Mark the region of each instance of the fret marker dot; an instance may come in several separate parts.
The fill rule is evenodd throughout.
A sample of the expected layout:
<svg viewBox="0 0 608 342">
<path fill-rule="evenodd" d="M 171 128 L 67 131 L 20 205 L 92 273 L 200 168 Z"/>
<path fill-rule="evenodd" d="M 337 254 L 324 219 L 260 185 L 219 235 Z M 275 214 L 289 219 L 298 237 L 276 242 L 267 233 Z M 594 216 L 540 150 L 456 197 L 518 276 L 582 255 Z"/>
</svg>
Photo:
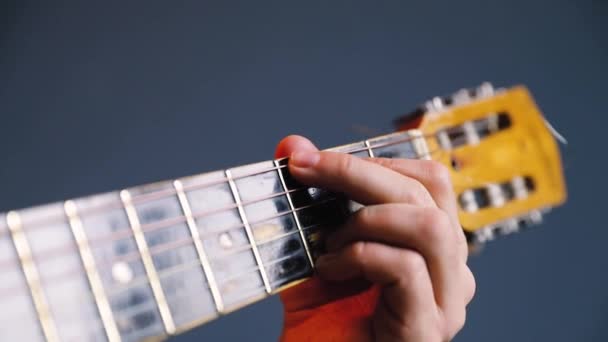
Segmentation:
<svg viewBox="0 0 608 342">
<path fill-rule="evenodd" d="M 233 242 L 231 237 L 230 237 L 229 233 L 223 233 L 219 236 L 219 240 L 220 246 L 226 249 L 230 248 L 233 246 Z"/>
<path fill-rule="evenodd" d="M 116 262 L 112 267 L 112 275 L 115 281 L 120 282 L 118 283 L 124 284 L 129 283 L 133 278 L 133 273 L 131 269 L 127 263 L 123 262 Z"/>
</svg>

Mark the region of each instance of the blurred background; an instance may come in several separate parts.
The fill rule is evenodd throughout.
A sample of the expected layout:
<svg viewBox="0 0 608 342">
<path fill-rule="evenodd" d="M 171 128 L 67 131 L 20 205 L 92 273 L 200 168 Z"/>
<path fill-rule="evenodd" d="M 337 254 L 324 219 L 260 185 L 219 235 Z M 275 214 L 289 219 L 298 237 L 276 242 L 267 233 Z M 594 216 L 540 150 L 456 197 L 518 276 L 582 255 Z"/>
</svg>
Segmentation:
<svg viewBox="0 0 608 342">
<path fill-rule="evenodd" d="M 608 341 L 608 229 L 604 212 L 606 188 L 605 172 L 606 84 L 608 73 L 608 1 L 527 0 L 393 1 L 328 1 L 286 2 L 240 1 L 144 2 L 20 1 L 2 0 L 0 8 L 0 211 L 222 168 L 272 158 L 275 144 L 288 133 L 304 134 L 324 148 L 365 138 L 352 125 L 368 126 L 379 134 L 391 131 L 391 120 L 432 96 L 489 81 L 502 87 L 522 83 L 530 87 L 545 115 L 570 142 L 562 149 L 569 190 L 569 203 L 548 215 L 542 227 L 494 242 L 470 261 L 477 278 L 478 292 L 470 307 L 467 324 L 456 341 Z M 271 298 L 173 339 L 174 342 L 203 341 L 277 340 L 282 323 L 279 299 Z"/>
</svg>

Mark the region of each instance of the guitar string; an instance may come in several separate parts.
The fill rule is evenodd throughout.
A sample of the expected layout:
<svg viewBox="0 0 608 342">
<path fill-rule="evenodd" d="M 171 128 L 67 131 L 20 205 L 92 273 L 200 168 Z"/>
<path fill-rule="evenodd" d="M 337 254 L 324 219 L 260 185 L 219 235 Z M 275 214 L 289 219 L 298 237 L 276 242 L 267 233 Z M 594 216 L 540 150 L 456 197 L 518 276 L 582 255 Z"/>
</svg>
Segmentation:
<svg viewBox="0 0 608 342">
<path fill-rule="evenodd" d="M 290 210 L 279 212 L 255 221 L 252 225 L 262 223 L 271 219 L 294 213 L 301 210 L 319 205 L 336 200 L 336 197 L 331 197 L 323 201 L 295 208 L 295 210 Z M 204 233 L 201 237 L 202 239 L 206 239 L 210 237 L 219 235 L 223 233 L 228 233 L 242 228 L 244 224 L 240 223 L 238 225 L 234 225 L 223 229 Z M 60 250 L 64 253 L 53 253 L 58 255 L 53 255 L 56 257 L 67 255 L 66 251 L 77 251 L 77 247 L 73 245 L 68 246 L 70 247 Z M 170 242 L 156 245 L 151 248 L 155 251 L 159 249 L 158 253 L 163 252 L 163 246 L 175 244 L 175 240 Z M 36 256 L 41 259 L 48 260 L 51 255 L 48 253 Z M 156 229 L 168 228 L 172 226 L 172 224 L 167 225 L 158 225 Z M 126 258 L 126 256 L 121 256 L 121 257 L 113 259 L 113 263 L 120 262 L 122 258 Z M 1 265 L 0 270 L 7 269 L 8 260 L 6 260 L 4 265 Z M 193 242 L 191 235 L 187 239 L 188 242 Z M 133 252 L 133 255 L 140 257 L 139 253 Z M 164 251 L 171 250 L 166 248 Z M 106 262 L 101 263 L 106 265 Z M 137 257 L 132 260 L 138 259 Z M 251 245 L 249 245 L 250 249 Z"/>
<path fill-rule="evenodd" d="M 101 237 L 96 237 L 89 240 L 89 244 L 93 247 L 99 246 L 103 243 L 114 241 L 131 237 L 133 232 L 126 226 L 117 232 L 114 232 Z M 178 215 L 173 217 L 165 219 L 152 223 L 142 224 L 142 230 L 146 233 L 166 228 L 179 223 L 185 222 L 186 218 L 184 215 Z M 298 188 L 285 191 L 274 192 L 268 195 L 242 202 L 243 206 L 262 202 L 266 200 L 296 192 L 309 189 L 309 187 L 303 186 Z M 59 257 L 66 251 L 73 251 L 77 249 L 77 246 L 71 245 L 64 245 L 46 251 L 36 256 L 39 258 Z M 238 204 L 232 203 L 223 207 L 207 211 L 200 212 L 193 214 L 193 219 L 201 219 L 205 217 L 230 211 L 238 208 Z M 2 270 L 10 260 L 2 260 L 0 263 L 0 270 Z M 430 156 L 439 151 L 443 150 L 437 149 L 428 153 L 420 157 Z M 229 228 L 240 229 L 243 225 L 242 223 Z M 269 217 L 259 221 L 265 221 L 274 217 Z M 83 213 L 78 213 L 81 218 L 84 216 Z M 263 173 L 268 171 L 258 172 Z"/>
<path fill-rule="evenodd" d="M 386 143 L 361 147 L 353 147 L 364 142 L 358 142 L 346 145 L 335 147 L 325 150 L 330 152 L 340 148 L 346 148 L 353 146 L 352 150 L 341 151 L 341 153 L 352 154 L 366 151 L 415 141 L 420 138 L 426 141 L 426 139 L 435 137 L 434 133 L 431 133 L 413 137 L 409 135 L 406 138 L 393 140 Z M 133 204 L 142 204 L 154 200 L 177 194 L 174 187 L 143 194 L 133 195 L 132 200 Z M 26 231 L 33 230 L 44 227 L 50 223 L 58 223 L 64 221 L 64 216 L 59 215 L 40 218 L 35 218 L 22 227 Z M 288 164 L 275 166 L 273 162 L 273 166 L 234 176 L 233 180 L 237 180 L 280 169 L 287 168 Z M 80 215 L 96 213 L 102 210 L 114 209 L 118 209 L 122 208 L 122 204 L 118 202 L 99 205 L 93 208 L 88 208 L 84 210 L 79 210 Z M 217 180 L 184 186 L 184 191 L 188 192 L 215 185 L 229 182 L 225 177 Z M 409 133 L 405 132 L 398 132 L 370 139 L 371 140 L 379 140 Z M 179 180 L 203 176 L 212 173 L 222 171 L 212 171 L 210 172 L 192 176 L 188 176 Z M 230 169 L 233 170 L 257 164 L 252 164 L 240 166 Z M 276 161 L 283 161 L 288 157 L 276 159 Z M 428 154 L 419 156 L 419 158 L 433 154 L 428 152 Z M 0 232 L 1 236 L 7 232 Z M 135 188 L 142 187 L 137 185 Z M 148 185 L 154 185 L 154 183 Z"/>
<path fill-rule="evenodd" d="M 110 242 L 129 238 L 133 235 L 130 227 L 126 226 L 119 231 L 89 240 L 89 245 L 95 248 L 98 248 Z M 168 228 L 186 221 L 186 215 L 178 215 L 173 217 L 142 225 L 142 232 L 149 233 Z M 37 255 L 38 258 L 45 259 L 61 257 L 67 252 L 78 251 L 78 246 L 71 244 L 53 248 Z M 232 204 L 218 208 L 211 211 L 204 211 L 191 215 L 195 219 L 201 219 L 224 212 L 235 210 L 239 206 Z M 243 228 L 244 224 L 239 219 L 239 223 L 230 225 L 221 229 L 214 229 L 211 231 L 202 233 L 200 238 L 205 238 Z M 242 205 L 246 205 L 258 203 L 293 192 L 307 190 L 309 187 L 301 187 L 301 188 L 274 193 L 268 196 L 264 196 L 259 199 L 254 199 L 246 202 L 242 202 Z M 290 211 L 284 211 L 262 218 L 250 223 L 252 225 L 256 225 L 277 217 L 290 214 Z M 11 260 L 2 260 L 0 263 L 0 270 L 8 266 L 12 266 Z M 317 205 L 314 203 L 294 208 L 296 211 L 305 209 Z M 336 198 L 332 197 L 331 200 Z"/>
<path fill-rule="evenodd" d="M 282 211 L 255 221 L 250 224 L 252 225 L 259 224 L 275 218 L 294 213 L 298 211 L 320 205 L 337 200 L 337 197 L 331 197 L 322 201 L 298 207 L 293 210 Z M 240 229 L 244 226 L 242 222 L 237 225 L 230 226 L 220 230 L 206 232 L 201 235 L 201 241 L 214 236 Z M 151 248 L 151 252 L 157 254 L 171 250 L 176 241 L 170 241 L 172 242 L 156 245 Z M 138 260 L 141 256 L 135 251 L 129 255 L 124 255 L 109 261 L 105 261 L 99 264 L 106 266 L 106 264 L 115 263 L 123 261 L 128 261 L 131 256 L 138 256 L 131 260 Z M 143 232 L 146 233 L 164 228 L 168 228 L 175 224 L 171 222 L 168 224 L 159 224 L 158 222 L 153 224 L 142 225 L 142 228 L 147 227 L 149 228 Z M 291 192 L 299 191 L 308 189 L 306 186 L 301 188 L 293 189 L 289 191 L 284 191 L 265 196 L 261 201 Z M 194 218 L 199 218 L 225 211 L 225 208 L 220 208 Z M 67 248 L 62 249 L 62 252 L 68 251 L 78 251 L 76 246 L 71 245 Z M 182 239 L 184 243 L 189 243 L 193 242 L 192 236 Z M 425 156 L 430 156 L 442 150 L 439 149 L 428 152 Z M 228 257 L 239 252 L 246 251 L 246 249 L 231 253 L 227 253 L 222 257 Z M 44 254 L 36 257 L 47 259 L 51 256 L 48 252 Z M 255 199 L 242 204 L 259 203 L 261 200 Z M 185 216 L 181 215 L 176 218 L 180 218 L 180 222 L 185 221 Z M 90 241 L 91 246 L 95 242 L 99 241 L 99 239 L 95 239 Z M 235 210 L 235 205 L 230 205 L 228 209 Z M 0 264 L 0 270 L 9 266 Z M 251 244 L 244 246 L 240 246 L 240 248 L 248 247 L 251 248 Z M 263 241 L 262 243 L 272 242 L 273 238 L 268 241 Z M 65 274 L 61 274 L 61 278 L 64 279 Z M 177 244 L 176 248 L 182 246 Z M 153 231 L 149 227 L 154 227 Z M 297 229 L 294 233 L 298 233 Z M 132 236 L 130 234 L 125 237 Z M 170 219 L 175 221 L 175 218 Z M 59 278 L 58 274 L 56 277 Z"/>
<path fill-rule="evenodd" d="M 268 221 L 290 215 L 302 210 L 313 208 L 330 202 L 340 200 L 336 197 L 331 197 L 318 202 L 283 211 L 277 212 L 264 218 L 249 223 L 255 231 L 257 225 L 262 224 Z M 244 228 L 244 223 L 239 223 L 220 229 L 208 231 L 201 234 L 199 236 L 202 241 L 228 233 L 239 231 Z M 193 242 L 193 238 L 191 236 L 187 236 L 182 239 L 161 244 L 150 246 L 150 253 L 161 253 L 171 250 L 171 245 L 180 242 L 184 244 Z M 112 263 L 128 261 L 139 259 L 139 251 L 134 251 L 131 253 L 111 260 L 107 263 Z M 235 250 L 223 255 L 228 256 L 242 251 Z M 255 242 L 258 246 L 269 241 L 263 240 L 260 242 Z M 251 248 L 253 248 L 252 244 L 242 245 Z M 181 244 L 176 246 L 181 248 Z M 295 227 L 295 222 L 292 223 Z M 217 258 L 211 258 L 215 260 Z"/>
<path fill-rule="evenodd" d="M 157 271 L 161 279 L 167 279 L 172 275 L 181 272 L 186 272 L 196 267 L 201 266 L 201 261 L 197 258 L 187 261 L 180 261 L 181 263 Z M 106 291 L 111 296 L 147 284 L 149 280 L 145 274 L 142 274 L 137 277 L 129 281 L 129 285 L 117 285 L 109 287 Z M 259 271 L 261 267 L 256 265 L 247 268 L 222 279 L 219 285 L 221 286 L 226 284 L 233 280 L 240 278 L 248 274 Z M 302 248 L 293 252 L 271 259 L 263 263 L 264 267 L 272 266 L 303 252 Z M 273 242 L 289 236 L 298 234 L 299 230 L 293 230 L 276 237 L 271 238 L 260 242 L 260 245 Z M 297 276 L 301 275 L 302 271 L 300 271 L 272 281 L 274 287 L 277 283 L 292 281 Z M 80 274 L 80 270 L 76 269 L 72 269 L 67 273 L 53 276 L 53 278 L 65 277 Z M 327 222 L 322 222 L 302 228 L 303 232 L 331 223 Z M 14 288 L 2 290 L 0 297 L 8 294 L 13 295 L 16 293 L 8 293 L 12 290 L 14 292 L 21 288 L 15 287 Z M 91 297 L 81 293 L 78 298 L 82 300 L 87 300 Z M 210 289 L 208 282 L 203 281 L 202 286 L 206 289 Z M 263 290 L 265 288 L 261 286 L 255 289 Z M 119 310 L 114 313 L 125 314 Z M 173 299 L 176 296 L 169 296 Z"/>
<path fill-rule="evenodd" d="M 265 291 L 265 287 L 258 285 L 256 286 L 243 288 L 239 289 L 239 296 L 233 299 L 232 303 L 228 306 L 228 310 L 242 305 L 242 303 L 253 303 L 257 297 L 260 299 L 269 296 Z M 125 309 L 114 311 L 115 317 L 121 319 L 131 319 L 137 315 L 149 311 L 157 311 L 157 305 L 155 301 L 148 300 Z M 215 306 L 209 297 L 208 307 L 211 312 L 194 312 L 190 307 L 189 312 L 197 314 L 196 319 L 203 318 L 211 319 L 216 318 L 222 314 L 216 311 Z M 276 280 L 270 283 L 274 289 L 278 289 L 283 284 L 301 279 L 307 276 L 306 272 L 293 273 L 289 278 Z M 185 298 L 191 303 L 192 293 L 184 292 L 169 296 L 173 304 Z M 155 330 L 159 327 L 151 326 L 142 330 L 128 332 L 126 336 L 136 332 L 145 337 L 145 330 Z M 250 273 L 256 272 L 259 268 L 252 268 L 243 273 L 231 278 L 238 278 Z M 81 301 L 86 301 L 91 299 L 85 295 L 79 295 L 77 299 Z M 202 287 L 210 291 L 207 283 L 205 282 Z M 195 262 L 192 267 L 199 266 Z M 95 327 L 88 330 L 95 331 Z M 194 295 L 200 296 L 200 292 Z M 199 292 L 201 288 L 195 290 Z"/>
<path fill-rule="evenodd" d="M 188 243 L 192 243 L 192 237 L 189 237 L 182 239 L 178 245 L 175 240 L 168 243 L 157 245 L 151 248 L 151 252 L 157 255 L 163 252 L 171 250 L 171 246 L 174 250 L 180 247 L 184 247 L 181 245 Z M 50 282 L 56 278 L 62 278 L 60 279 L 70 280 L 69 276 L 76 274 L 80 274 L 80 269 L 75 269 L 70 272 L 65 272 L 59 275 L 52 276 L 45 279 L 46 282 Z M 215 258 L 215 260 L 226 258 L 251 248 L 251 244 L 239 246 L 240 250 L 234 250 L 229 253 L 225 253 L 221 258 Z M 286 237 L 289 235 L 299 233 L 297 229 L 287 234 L 282 234 L 266 241 L 262 241 L 257 245 L 260 245 L 281 239 Z M 272 215 L 272 217 L 279 217 L 283 215 L 287 215 L 303 208 L 296 208 L 296 211 L 290 211 L 282 212 Z M 222 232 L 210 232 L 204 236 L 207 237 L 220 234 Z M 335 198 L 330 198 L 327 200 L 316 204 L 320 205 L 326 202 L 337 200 Z M 5 289 L 1 292 L 12 292 L 19 289 L 17 288 L 10 289 Z M 106 266 L 111 263 L 110 261 L 105 261 L 100 263 L 101 266 Z M 112 263 L 121 262 L 121 258 L 115 258 Z M 139 254 L 135 253 L 136 257 L 132 260 L 136 260 L 141 257 Z M 258 221 L 266 221 L 269 219 L 265 218 Z M 306 227 L 301 230 L 305 230 L 311 227 Z M 52 285 L 56 285 L 61 282 L 56 282 Z M 330 223 L 327 223 L 321 223 L 321 225 Z M 225 231 L 230 232 L 230 229 Z M 161 248 L 165 246 L 164 250 Z M 311 207 L 310 205 L 305 207 Z M 180 265 L 174 266 L 179 267 Z M 257 220 L 254 224 L 258 222 Z"/>
<path fill-rule="evenodd" d="M 266 221 L 270 219 L 284 215 L 286 215 L 304 208 L 294 208 L 297 210 L 279 213 L 274 215 L 270 217 L 259 220 L 261 222 Z M 302 190 L 308 188 L 300 188 L 298 189 L 292 189 L 291 191 L 283 192 L 277 194 L 273 194 L 265 197 L 265 199 L 286 194 L 286 193 L 291 192 Z M 205 237 L 221 234 L 221 232 L 210 232 L 207 234 L 205 234 Z M 155 229 L 165 228 L 169 226 L 158 225 L 158 223 L 154 223 L 159 226 Z M 362 148 L 358 150 L 349 153 L 355 153 L 359 151 L 364 151 L 368 148 Z M 439 150 L 435 150 L 428 153 L 428 155 L 432 155 Z M 255 199 L 248 202 L 254 203 L 259 202 L 259 200 Z M 228 232 L 232 230 L 236 227 L 230 227 L 231 228 L 224 231 Z M 267 172 L 267 170 L 255 172 L 256 174 L 260 173 Z M 190 236 L 187 242 L 192 242 L 192 238 Z M 229 209 L 233 209 L 236 207 L 232 204 Z M 71 246 L 72 251 L 76 249 L 75 246 Z M 240 229 L 243 225 L 239 223 L 238 228 Z M 162 244 L 154 247 L 154 248 L 162 247 Z M 380 145 L 373 148 L 377 148 L 386 145 Z M 398 144 L 396 142 L 391 144 L 385 144 L 388 145 Z M 215 210 L 214 213 L 222 211 L 220 210 Z M 279 169 L 275 167 L 268 170 Z M 181 220 L 186 219 L 182 215 Z M 119 262 L 119 260 L 114 260 L 114 262 Z M 335 200 L 335 198 L 331 198 L 330 200 Z M 168 244 L 175 243 L 173 241 Z M 48 254 L 43 256 L 48 257 Z M 39 255 L 38 258 L 43 257 Z M 309 207 L 308 205 L 304 207 Z M 254 224 L 258 222 L 257 220 Z M 248 246 L 251 247 L 251 245 Z"/>
<path fill-rule="evenodd" d="M 277 169 L 283 168 L 281 167 L 277 167 L 267 170 L 256 172 L 256 174 L 270 171 L 274 169 L 279 170 Z M 200 184 L 196 187 L 205 187 L 210 186 L 209 184 L 201 185 Z M 273 194 L 274 196 L 270 195 L 273 197 L 276 196 L 280 196 L 280 194 Z M 239 178 L 246 177 L 249 175 L 242 175 L 244 176 L 240 176 Z M 366 148 L 362 148 L 361 151 L 368 149 Z M 353 151 L 349 152 L 347 153 L 357 153 Z M 290 191 L 287 191 L 283 193 L 286 194 Z M 193 191 L 190 189 L 186 190 L 189 191 Z M 379 146 L 374 147 L 374 148 L 378 148 Z M 429 153 L 430 156 L 433 153 Z M 171 194 L 174 194 L 174 192 L 171 192 Z M 140 196 L 142 197 L 146 196 L 144 195 Z M 285 166 L 287 165 L 283 166 L 284 167 L 287 167 Z M 298 232 L 296 231 L 295 231 L 296 233 Z M 295 191 L 297 190 L 292 190 Z M 290 232 L 293 233 L 295 232 Z M 0 236 L 1 238 L 1 233 Z"/>
<path fill-rule="evenodd" d="M 142 257 L 136 250 L 131 253 L 107 260 L 102 260 L 97 262 L 98 266 L 108 266 L 120 262 L 136 261 Z M 189 236 L 179 240 L 156 245 L 150 248 L 151 254 L 157 255 L 161 253 L 173 250 L 174 251 L 183 246 L 178 244 L 175 249 L 167 249 L 163 250 L 160 248 L 180 242 L 184 244 L 193 242 L 193 238 Z M 337 199 L 335 198 L 328 199 L 305 206 L 299 207 L 294 210 L 288 210 L 280 212 L 270 216 L 270 219 L 292 214 L 296 213 L 297 211 L 322 205 Z M 54 280 L 61 279 L 62 281 L 55 281 L 53 285 L 59 284 L 63 281 L 67 281 L 71 280 L 67 276 L 71 276 L 75 274 L 81 274 L 81 269 L 72 269 L 46 278 L 45 281 L 49 282 Z M 266 239 L 255 244 L 258 246 L 273 242 L 289 236 L 289 235 L 299 233 L 298 227 L 295 230 Z M 221 257 L 213 258 L 214 262 L 251 249 L 252 244 L 247 244 L 238 246 L 239 250 L 224 253 Z M 306 231 L 320 225 L 330 224 L 331 222 L 316 223 L 300 229 Z M 18 286 L 17 288 L 7 288 L 0 290 L 0 293 L 17 290 L 19 290 Z M 205 237 L 207 238 L 211 236 L 222 234 L 222 232 L 209 232 Z M 252 223 L 253 225 L 270 220 L 267 217 Z M 225 231 L 228 232 L 234 231 L 234 229 Z M 74 247 L 72 251 L 78 251 Z M 43 260 L 48 260 L 48 256 L 47 258 Z M 167 247 L 171 248 L 172 246 Z"/>
<path fill-rule="evenodd" d="M 304 271 L 300 270 L 273 281 L 273 288 L 278 284 L 284 284 L 299 279 L 306 276 L 306 268 Z M 171 273 L 174 273 L 180 269 L 186 271 L 191 268 L 196 267 L 200 265 L 200 261 L 197 260 L 193 263 L 184 267 L 182 260 L 182 264 L 162 270 L 161 276 L 166 277 Z M 256 295 L 261 294 L 264 287 L 259 285 L 246 290 L 248 291 L 244 295 L 240 295 L 238 300 L 236 300 L 236 305 L 244 300 L 248 298 L 252 298 Z M 223 285 L 233 279 L 239 278 L 249 273 L 255 272 L 261 268 L 257 266 L 238 273 L 228 278 L 222 280 Z M 302 251 L 300 248 L 299 250 L 291 254 L 280 257 L 270 261 L 265 262 L 263 266 L 270 266 L 287 259 L 291 258 Z M 299 232 L 296 230 L 272 238 L 267 241 L 262 241 L 258 244 L 262 244 L 281 239 Z M 278 194 L 274 194 L 266 197 L 269 198 L 288 193 L 289 191 Z M 122 312 L 119 310 L 114 313 L 124 316 L 129 313 Z M 172 297 L 172 301 L 176 301 L 179 296 L 174 294 Z M 203 281 L 202 287 L 208 288 L 208 284 Z M 285 212 L 283 213 L 278 213 L 278 215 L 285 215 L 291 212 Z M 142 276 L 145 284 L 147 280 L 146 276 Z M 218 233 L 214 232 L 206 235 L 217 235 Z M 209 315 L 212 316 L 217 316 L 217 312 Z M 301 189 L 292 189 L 292 191 L 303 190 Z M 186 241 L 191 243 L 191 237 Z M 120 289 L 125 291 L 129 288 L 124 288 Z M 150 302 L 149 305 L 153 306 L 154 303 Z M 133 282 L 137 282 L 137 279 L 132 281 Z M 434 154 L 434 151 L 428 155 Z M 311 227 L 307 227 L 302 229 L 307 229 Z M 110 290 L 110 292 L 114 292 L 114 290 Z M 333 198 L 329 200 L 335 200 Z"/>
<path fill-rule="evenodd" d="M 129 226 L 126 225 L 123 227 L 103 236 L 89 239 L 89 245 L 93 246 L 97 248 L 107 243 L 132 237 L 133 233 Z M 158 221 L 142 224 L 141 226 L 143 233 L 152 233 L 172 226 L 181 224 L 186 222 L 186 216 L 181 215 L 171 217 L 162 219 Z M 237 209 L 239 205 L 231 204 L 226 206 L 207 211 L 200 211 L 192 214 L 192 219 L 202 219 L 206 217 L 215 215 Z M 59 257 L 67 250 L 72 251 L 76 251 L 78 247 L 72 244 L 61 246 L 50 249 L 38 255 L 40 258 Z M 245 205 L 253 204 L 291 193 L 308 189 L 308 186 L 286 191 L 278 192 L 247 201 L 241 203 Z M 245 224 L 241 223 L 212 231 L 220 233 L 228 230 L 241 228 Z M 0 271 L 2 268 L 7 260 L 0 261 Z M 263 220 L 271 219 L 274 217 L 268 217 Z"/>
</svg>

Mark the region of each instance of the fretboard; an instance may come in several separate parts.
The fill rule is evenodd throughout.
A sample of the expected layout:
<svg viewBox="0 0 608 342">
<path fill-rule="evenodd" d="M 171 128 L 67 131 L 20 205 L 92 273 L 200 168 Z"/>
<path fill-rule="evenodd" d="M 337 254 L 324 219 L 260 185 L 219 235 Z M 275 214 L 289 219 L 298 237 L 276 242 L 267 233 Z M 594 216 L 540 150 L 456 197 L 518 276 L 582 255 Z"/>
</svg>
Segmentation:
<svg viewBox="0 0 608 342">
<path fill-rule="evenodd" d="M 353 204 L 341 195 L 299 184 L 289 175 L 286 158 L 254 164 L 21 210 L 0 214 L 0 302 L 3 308 L 12 308 L 0 311 L 0 341 L 139 341 L 146 338 L 172 335 L 254 302 L 312 275 L 316 257 L 323 252 L 322 235 L 346 219 L 353 209 Z M 388 135 L 331 149 L 359 156 L 397 158 L 430 158 L 424 136 L 417 130 Z"/>
</svg>

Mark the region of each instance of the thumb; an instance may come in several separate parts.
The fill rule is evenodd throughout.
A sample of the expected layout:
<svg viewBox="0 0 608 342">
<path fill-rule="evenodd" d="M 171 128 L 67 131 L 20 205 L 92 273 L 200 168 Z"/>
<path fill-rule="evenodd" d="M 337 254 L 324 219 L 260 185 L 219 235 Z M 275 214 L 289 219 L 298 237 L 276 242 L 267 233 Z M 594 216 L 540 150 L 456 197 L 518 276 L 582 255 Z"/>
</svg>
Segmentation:
<svg viewBox="0 0 608 342">
<path fill-rule="evenodd" d="M 275 153 L 275 158 L 279 158 L 286 157 L 290 156 L 294 151 L 303 151 L 301 150 L 310 151 L 318 151 L 318 148 L 309 140 L 301 136 L 295 135 L 291 135 L 282 139 L 277 146 Z"/>
</svg>

